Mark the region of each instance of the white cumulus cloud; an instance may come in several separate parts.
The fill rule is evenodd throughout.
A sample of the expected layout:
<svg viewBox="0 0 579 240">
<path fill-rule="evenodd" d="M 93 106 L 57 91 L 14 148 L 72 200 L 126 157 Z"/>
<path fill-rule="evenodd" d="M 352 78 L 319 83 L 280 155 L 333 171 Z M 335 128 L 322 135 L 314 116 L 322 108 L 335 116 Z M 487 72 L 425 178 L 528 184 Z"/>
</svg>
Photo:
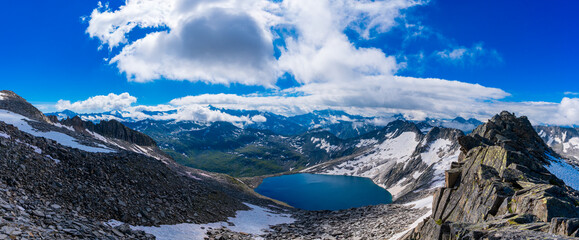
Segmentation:
<svg viewBox="0 0 579 240">
<path fill-rule="evenodd" d="M 293 115 L 331 108 L 369 116 L 385 116 L 399 112 L 411 118 L 464 116 L 484 119 L 504 109 L 526 115 L 538 123 L 577 124 L 577 98 L 565 98 L 559 103 L 527 102 L 502 102 L 510 94 L 498 88 L 442 79 L 396 76 L 398 70 L 407 66 L 378 48 L 357 46 L 344 32 L 351 30 L 357 32 L 361 39 L 370 39 L 397 26 L 404 17 L 403 10 L 428 3 L 420 0 L 288 0 L 280 1 L 258 0 L 127 0 L 119 9 L 110 9 L 102 4 L 90 14 L 87 33 L 100 41 L 105 50 L 113 54 L 109 61 L 132 81 L 145 82 L 160 79 L 188 81 L 200 81 L 212 84 L 231 84 L 258 85 L 270 88 L 275 93 L 242 95 L 230 94 L 205 94 L 174 99 L 166 106 L 131 106 L 137 99 L 126 94 L 93 97 L 81 102 L 59 101 L 56 108 L 83 112 L 101 110 L 123 109 L 129 114 L 146 118 L 143 108 L 172 108 L 176 113 L 156 117 L 170 119 L 204 121 L 257 122 L 265 119 L 234 116 L 206 107 L 210 105 L 233 109 L 254 109 L 286 115 Z M 455 45 L 429 55 L 443 61 L 459 65 L 493 61 L 502 62 L 500 54 L 494 50 L 485 48 L 482 43 L 475 43 L 470 47 Z M 291 74 L 297 82 L 297 86 L 281 90 L 275 88 L 277 79 L 285 73 Z M 130 33 L 143 28 L 147 33 L 136 39 L 129 38 Z"/>
<path fill-rule="evenodd" d="M 71 101 L 65 100 L 59 100 L 55 106 L 57 110 L 69 110 L 81 113 L 94 112 L 99 112 L 115 110 L 121 110 L 126 108 L 130 106 L 137 101 L 137 98 L 132 96 L 128 93 L 123 93 L 118 95 L 113 93 L 106 95 L 100 95 L 88 98 L 88 99 L 71 103 Z"/>
</svg>

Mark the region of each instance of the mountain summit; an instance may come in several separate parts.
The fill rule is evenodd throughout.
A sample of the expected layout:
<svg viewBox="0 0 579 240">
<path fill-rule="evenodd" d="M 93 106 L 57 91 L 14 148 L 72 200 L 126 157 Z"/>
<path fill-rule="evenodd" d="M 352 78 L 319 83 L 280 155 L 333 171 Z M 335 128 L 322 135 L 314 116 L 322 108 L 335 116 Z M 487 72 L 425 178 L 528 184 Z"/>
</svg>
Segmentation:
<svg viewBox="0 0 579 240">
<path fill-rule="evenodd" d="M 458 159 L 445 174 L 445 187 L 439 188 L 433 196 L 432 215 L 419 224 L 414 230 L 406 235 L 405 239 L 522 239 L 558 238 L 563 239 L 567 236 L 579 237 L 579 192 L 572 187 L 577 183 L 569 175 L 578 176 L 579 172 L 576 167 L 567 164 L 548 148 L 533 128 L 526 117 L 519 117 L 507 112 L 502 112 L 491 119 L 485 124 L 478 127 L 469 135 L 459 138 L 461 153 Z"/>
</svg>

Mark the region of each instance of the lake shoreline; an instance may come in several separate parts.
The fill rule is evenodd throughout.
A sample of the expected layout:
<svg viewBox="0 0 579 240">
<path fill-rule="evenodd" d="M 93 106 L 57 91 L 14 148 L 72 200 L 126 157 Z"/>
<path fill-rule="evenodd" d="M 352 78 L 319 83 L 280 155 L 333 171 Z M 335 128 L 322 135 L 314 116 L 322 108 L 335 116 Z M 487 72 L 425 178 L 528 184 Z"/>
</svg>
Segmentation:
<svg viewBox="0 0 579 240">
<path fill-rule="evenodd" d="M 254 191 L 261 195 L 284 202 L 296 208 L 304 210 L 339 210 L 366 206 L 392 203 L 392 196 L 388 191 L 374 183 L 371 179 L 362 177 L 305 173 L 283 175 L 264 178 L 262 182 Z"/>
</svg>

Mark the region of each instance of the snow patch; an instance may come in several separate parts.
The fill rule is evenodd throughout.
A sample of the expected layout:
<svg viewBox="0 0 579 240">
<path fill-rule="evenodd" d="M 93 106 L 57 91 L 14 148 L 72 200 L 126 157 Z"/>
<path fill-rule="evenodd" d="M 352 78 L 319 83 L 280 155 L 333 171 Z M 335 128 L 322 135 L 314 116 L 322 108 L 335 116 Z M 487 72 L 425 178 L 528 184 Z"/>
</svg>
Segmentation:
<svg viewBox="0 0 579 240">
<path fill-rule="evenodd" d="M 317 148 L 325 150 L 327 153 L 331 153 L 330 152 L 338 149 L 338 146 L 336 146 L 332 145 L 325 140 L 326 139 L 321 139 L 313 137 L 312 136 L 310 140 L 315 144 L 315 143 L 319 143 L 315 145 Z"/>
<path fill-rule="evenodd" d="M 452 142 L 447 139 L 438 139 L 432 143 L 431 143 L 427 151 L 422 153 L 421 156 L 422 161 L 429 166 L 433 165 L 433 169 L 435 170 L 434 177 L 430 186 L 430 188 L 443 186 L 445 178 L 445 170 L 449 169 L 452 162 L 457 160 L 459 153 L 458 149 L 452 149 Z"/>
<path fill-rule="evenodd" d="M 566 142 L 563 143 L 563 152 L 567 152 L 579 149 L 579 139 L 578 137 L 574 137 L 572 138 L 571 138 Z"/>
<path fill-rule="evenodd" d="M 428 197 L 411 202 L 402 205 L 409 206 L 413 205 L 413 208 L 419 209 L 423 208 L 427 208 L 431 209 L 432 207 L 433 198 L 432 196 L 428 196 Z"/>
<path fill-rule="evenodd" d="M 73 127 L 61 124 L 62 123 L 53 123 L 53 125 L 60 128 L 64 128 L 74 132 L 75 131 Z"/>
<path fill-rule="evenodd" d="M 197 224 L 185 223 L 173 225 L 162 225 L 158 227 L 135 226 L 131 226 L 132 229 L 137 230 L 141 230 L 153 235 L 160 240 L 174 240 L 197 239 L 203 239 L 206 235 L 208 228 L 215 228 L 226 227 L 232 231 L 253 234 L 256 236 L 265 234 L 264 230 L 268 229 L 270 226 L 287 223 L 293 223 L 295 220 L 288 214 L 280 214 L 269 209 L 246 203 L 244 203 L 251 208 L 251 210 L 243 211 L 238 211 L 235 217 L 230 217 L 227 222 L 220 222 L 204 224 Z M 122 222 L 112 220 L 106 223 L 114 227 L 122 224 Z M 235 226 L 229 226 L 228 222 L 233 223 Z"/>
<path fill-rule="evenodd" d="M 565 182 L 565 184 L 576 190 L 579 190 L 579 168 L 571 165 L 561 159 L 553 157 L 553 156 L 547 153 L 546 154 L 551 161 L 551 165 L 546 165 L 547 170 Z"/>
<path fill-rule="evenodd" d="M 373 138 L 371 139 L 361 139 L 357 145 L 356 143 L 356 146 L 357 148 L 373 145 L 379 142 L 378 141 L 378 140 Z"/>
<path fill-rule="evenodd" d="M 5 123 L 13 125 L 22 131 L 28 133 L 37 137 L 42 137 L 53 140 L 57 142 L 62 145 L 78 149 L 89 152 L 100 152 L 107 153 L 114 152 L 113 150 L 106 148 L 102 148 L 92 147 L 80 144 L 76 139 L 70 136 L 63 133 L 50 131 L 51 132 L 45 132 L 39 131 L 35 129 L 26 122 L 29 121 L 33 121 L 23 116 L 9 111 L 4 110 L 0 110 L 0 121 L 4 121 Z"/>
<path fill-rule="evenodd" d="M 4 132 L 0 132 L 0 137 L 10 139 L 11 137 L 11 136 Z"/>
<path fill-rule="evenodd" d="M 52 160 L 57 164 L 59 164 L 61 161 L 58 159 L 56 159 L 49 155 L 46 155 L 46 157 Z"/>
<path fill-rule="evenodd" d="M 412 132 L 404 132 L 395 138 L 387 139 L 366 154 L 355 158 L 352 160 L 339 164 L 331 169 L 326 170 L 320 173 L 334 175 L 346 175 L 373 178 L 386 171 L 396 163 L 404 163 L 408 162 L 418 143 L 416 139 L 416 133 Z"/>
<path fill-rule="evenodd" d="M 42 151 L 39 147 L 29 144 L 26 143 L 27 146 L 31 147 L 34 151 L 35 152 L 39 154 L 42 154 Z"/>
<path fill-rule="evenodd" d="M 423 171 L 416 171 L 418 172 L 414 172 L 412 176 L 414 179 L 417 179 L 422 175 Z"/>
<path fill-rule="evenodd" d="M 396 240 L 400 239 L 408 232 L 418 226 L 423 220 L 432 215 L 432 209 L 425 214 L 417 219 L 416 221 L 409 225 L 407 229 L 402 232 L 396 234 L 391 237 L 390 240 Z"/>
<path fill-rule="evenodd" d="M 438 139 L 430 145 L 427 152 L 421 154 L 422 160 L 425 163 L 430 166 L 431 165 L 439 161 L 440 161 L 440 159 L 441 155 L 449 151 L 452 145 L 451 141 L 447 139 Z"/>
</svg>

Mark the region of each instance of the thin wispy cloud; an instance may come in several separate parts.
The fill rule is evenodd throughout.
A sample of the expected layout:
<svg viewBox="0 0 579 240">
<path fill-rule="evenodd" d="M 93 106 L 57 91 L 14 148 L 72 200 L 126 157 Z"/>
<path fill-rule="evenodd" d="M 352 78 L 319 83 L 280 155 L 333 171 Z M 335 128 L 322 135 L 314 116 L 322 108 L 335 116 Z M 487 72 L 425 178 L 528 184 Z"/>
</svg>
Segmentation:
<svg viewBox="0 0 579 240">
<path fill-rule="evenodd" d="M 459 65 L 472 65 L 479 64 L 477 65 L 486 64 L 493 64 L 502 63 L 503 59 L 497 51 L 493 49 L 489 49 L 485 48 L 483 43 L 478 43 L 470 47 L 458 46 L 436 52 L 435 55 L 441 60 L 452 64 Z"/>
</svg>

